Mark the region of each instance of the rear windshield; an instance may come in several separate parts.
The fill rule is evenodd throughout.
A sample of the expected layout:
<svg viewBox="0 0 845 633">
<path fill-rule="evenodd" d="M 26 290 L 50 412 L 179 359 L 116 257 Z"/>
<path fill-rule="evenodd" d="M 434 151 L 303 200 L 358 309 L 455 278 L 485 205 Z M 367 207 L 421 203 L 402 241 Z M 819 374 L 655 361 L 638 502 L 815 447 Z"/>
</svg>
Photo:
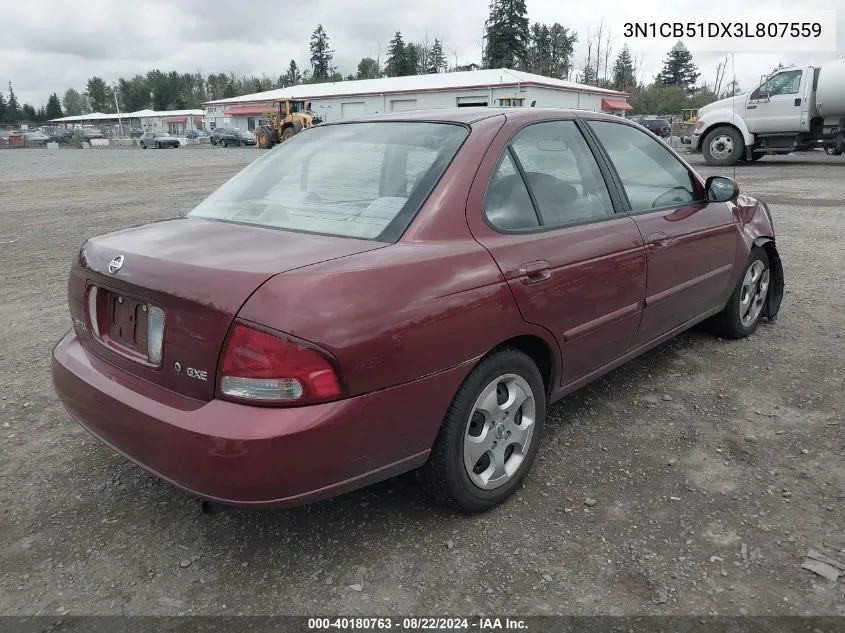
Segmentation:
<svg viewBox="0 0 845 633">
<path fill-rule="evenodd" d="M 469 133 L 466 127 L 452 124 L 419 122 L 379 122 L 323 125 L 306 130 L 268 152 L 230 180 L 189 213 L 190 217 L 213 219 L 312 233 L 394 242 L 404 230 Z"/>
</svg>

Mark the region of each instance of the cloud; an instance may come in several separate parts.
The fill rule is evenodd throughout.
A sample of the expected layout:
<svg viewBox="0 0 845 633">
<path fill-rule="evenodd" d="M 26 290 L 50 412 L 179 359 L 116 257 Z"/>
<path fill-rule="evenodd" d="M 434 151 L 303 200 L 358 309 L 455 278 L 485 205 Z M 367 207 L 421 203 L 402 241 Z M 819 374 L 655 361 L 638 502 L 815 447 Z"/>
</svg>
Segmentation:
<svg viewBox="0 0 845 633">
<path fill-rule="evenodd" d="M 88 78 L 97 74 L 108 82 L 152 69 L 279 76 L 292 58 L 302 67 L 308 67 L 310 35 L 318 23 L 323 24 L 335 53 L 334 63 L 343 74 L 354 73 L 361 56 L 386 58 L 388 42 L 399 29 L 407 41 L 441 38 L 450 64 L 480 61 L 484 22 L 488 14 L 489 0 L 427 0 L 423 2 L 397 2 L 393 0 L 314 0 L 287 4 L 272 0 L 252 0 L 240 4 L 231 0 L 136 0 L 129 2 L 86 0 L 84 11 L 63 0 L 42 0 L 36 3 L 4 3 L 3 23 L 9 25 L 0 44 L 0 86 L 11 80 L 20 99 L 37 105 L 44 103 L 51 92 L 63 93 L 69 87 L 83 90 Z M 557 0 L 526 0 L 530 19 L 550 24 L 556 21 L 578 32 L 579 40 L 573 61 L 576 68 L 584 65 L 588 36 L 594 37 L 600 22 L 611 37 L 611 61 L 623 46 L 622 23 L 631 16 L 642 21 L 682 20 L 688 9 L 674 0 L 642 0 L 634 5 L 622 5 L 619 0 L 595 0 L 562 4 Z M 830 53 L 783 53 L 764 51 L 756 53 L 736 53 L 732 61 L 739 83 L 746 88 L 779 63 L 807 65 L 832 57 Z M 839 53 L 845 53 L 845 1 L 802 0 L 801 10 L 838 9 L 837 38 Z M 760 0 L 709 0 L 708 6 L 717 20 L 729 20 L 736 11 L 760 7 Z M 660 71 L 666 52 L 631 49 L 646 81 Z M 703 80 L 712 83 L 724 54 L 692 50 Z M 796 2 L 768 0 L 766 13 L 780 9 L 795 9 Z M 664 42 L 667 53 L 674 42 Z"/>
</svg>

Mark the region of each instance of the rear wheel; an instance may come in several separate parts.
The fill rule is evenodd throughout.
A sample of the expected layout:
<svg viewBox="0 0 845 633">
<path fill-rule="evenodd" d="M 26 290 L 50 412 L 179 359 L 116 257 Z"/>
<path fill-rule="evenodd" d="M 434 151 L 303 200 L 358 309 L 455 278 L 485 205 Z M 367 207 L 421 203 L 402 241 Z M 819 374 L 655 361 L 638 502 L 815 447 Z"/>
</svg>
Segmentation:
<svg viewBox="0 0 845 633">
<path fill-rule="evenodd" d="M 824 147 L 826 154 L 836 156 L 842 155 L 842 151 L 838 150 L 834 147 L 829 145 Z"/>
<path fill-rule="evenodd" d="M 702 147 L 702 151 L 706 164 L 714 166 L 733 166 L 744 157 L 745 147 L 743 137 L 735 127 L 722 126 L 713 130 L 705 137 Z"/>
<path fill-rule="evenodd" d="M 471 512 L 487 510 L 508 498 L 521 484 L 530 469 L 538 451 L 544 423 L 546 405 L 544 384 L 536 365 L 525 353 L 512 348 L 503 348 L 492 353 L 480 362 L 467 377 L 453 399 L 427 462 L 418 473 L 419 480 L 426 491 L 437 500 L 456 509 Z"/>
<path fill-rule="evenodd" d="M 225 139 L 224 138 L 221 142 L 221 145 L 225 148 L 229 147 L 228 146 L 228 141 Z"/>
<path fill-rule="evenodd" d="M 754 247 L 741 277 L 724 310 L 713 317 L 710 322 L 712 330 L 717 334 L 726 338 L 737 339 L 747 337 L 755 331 L 762 317 L 768 294 L 771 276 L 769 259 L 765 249 Z"/>
</svg>

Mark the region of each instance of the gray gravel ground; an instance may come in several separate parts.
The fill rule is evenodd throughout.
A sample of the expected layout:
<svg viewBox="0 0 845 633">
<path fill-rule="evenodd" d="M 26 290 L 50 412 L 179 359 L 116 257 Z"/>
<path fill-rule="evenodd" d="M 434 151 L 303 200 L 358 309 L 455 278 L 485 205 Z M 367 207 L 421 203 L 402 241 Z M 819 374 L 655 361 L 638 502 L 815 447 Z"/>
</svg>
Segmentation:
<svg viewBox="0 0 845 633">
<path fill-rule="evenodd" d="M 0 369 L 0 614 L 155 614 L 458 613 L 487 612 L 533 614 L 845 614 L 845 582 L 830 583 L 800 568 L 804 554 L 811 546 L 845 561 L 845 475 L 843 326 L 845 322 L 845 158 L 821 154 L 772 158 L 735 169 L 743 190 L 768 200 L 774 213 L 788 285 L 780 319 L 743 342 L 724 342 L 700 332 L 684 334 L 552 407 L 539 461 L 517 498 L 482 516 L 457 516 L 433 506 L 403 478 L 326 502 L 290 510 L 234 511 L 206 517 L 195 499 L 142 472 L 95 441 L 65 414 L 50 388 L 49 350 L 69 326 L 64 292 L 69 263 L 86 236 L 173 215 L 186 210 L 257 155 L 259 150 L 199 148 L 165 151 L 117 150 L 0 150 Z"/>
</svg>

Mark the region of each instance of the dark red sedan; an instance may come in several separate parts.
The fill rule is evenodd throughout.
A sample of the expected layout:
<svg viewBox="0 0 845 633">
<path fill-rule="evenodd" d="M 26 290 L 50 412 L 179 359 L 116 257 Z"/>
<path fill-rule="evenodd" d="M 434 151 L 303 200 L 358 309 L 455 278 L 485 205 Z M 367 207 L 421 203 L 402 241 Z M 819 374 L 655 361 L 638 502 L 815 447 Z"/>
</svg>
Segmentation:
<svg viewBox="0 0 845 633">
<path fill-rule="evenodd" d="M 388 115 L 369 120 L 321 125 L 303 132 L 252 163 L 184 217 L 89 238 L 73 264 L 68 285 L 73 328 L 54 348 L 52 367 L 55 389 L 70 414 L 104 443 L 151 472 L 207 500 L 240 506 L 300 503 L 337 494 L 413 469 L 433 496 L 462 510 L 481 511 L 507 498 L 526 476 L 538 450 L 548 404 L 704 319 L 724 337 L 744 337 L 779 311 L 784 283 L 770 212 L 764 203 L 740 194 L 734 181 L 717 176 L 705 180 L 649 131 L 616 117 L 557 109 L 462 109 Z"/>
</svg>

